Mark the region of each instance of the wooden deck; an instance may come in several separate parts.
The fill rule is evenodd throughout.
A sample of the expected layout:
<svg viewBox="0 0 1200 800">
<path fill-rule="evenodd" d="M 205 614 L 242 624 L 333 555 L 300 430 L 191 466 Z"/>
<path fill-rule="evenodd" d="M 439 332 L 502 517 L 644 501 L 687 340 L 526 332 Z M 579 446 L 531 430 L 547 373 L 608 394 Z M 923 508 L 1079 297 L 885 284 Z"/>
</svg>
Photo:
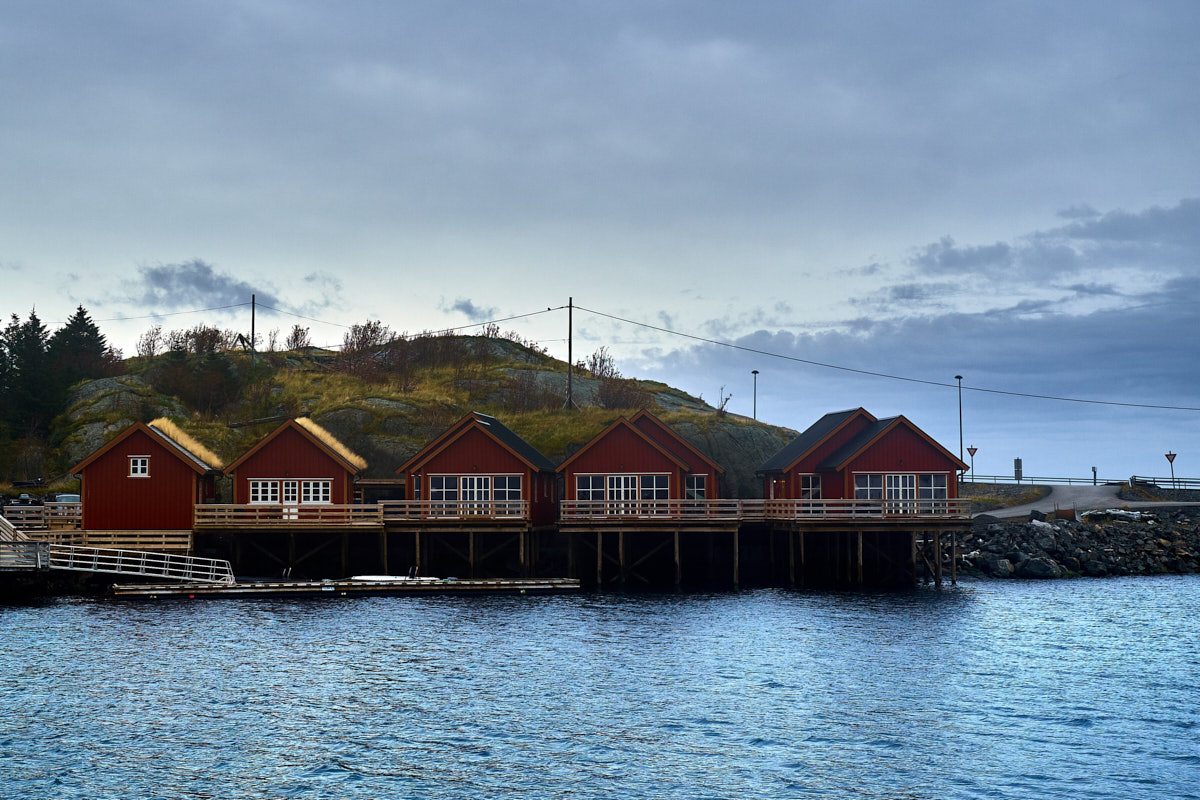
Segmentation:
<svg viewBox="0 0 1200 800">
<path fill-rule="evenodd" d="M 80 547 L 91 547 L 158 552 L 190 553 L 193 546 L 193 532 L 189 530 L 143 531 L 40 530 L 31 529 L 23 531 L 29 540 L 53 544 Z"/>
<path fill-rule="evenodd" d="M 82 516 L 82 504 L 77 502 L 71 503 L 48 502 L 43 505 L 7 505 L 2 510 L 3 516 L 15 527 L 23 530 L 38 529 L 59 530 L 80 528 Z"/>
<path fill-rule="evenodd" d="M 383 526 L 382 508 L 378 505 L 295 505 L 202 504 L 195 506 L 194 527 L 196 531 L 211 530 L 241 531 L 281 529 L 295 531 L 309 530 L 318 531 L 352 530 L 381 531 Z"/>
</svg>

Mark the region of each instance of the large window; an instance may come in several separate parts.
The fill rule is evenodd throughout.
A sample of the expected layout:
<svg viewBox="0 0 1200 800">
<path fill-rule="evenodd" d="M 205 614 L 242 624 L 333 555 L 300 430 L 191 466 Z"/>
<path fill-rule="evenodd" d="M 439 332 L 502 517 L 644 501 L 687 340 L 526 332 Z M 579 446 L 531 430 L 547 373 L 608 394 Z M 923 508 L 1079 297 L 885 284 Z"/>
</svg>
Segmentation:
<svg viewBox="0 0 1200 800">
<path fill-rule="evenodd" d="M 821 504 L 810 501 L 820 501 L 822 497 L 821 490 L 821 479 L 819 475 L 801 475 L 800 480 L 801 513 L 810 514 L 820 513 Z"/>
<path fill-rule="evenodd" d="M 278 504 L 280 500 L 279 487 L 279 481 L 249 480 L 250 504 Z"/>
<path fill-rule="evenodd" d="M 331 501 L 331 481 L 327 480 L 304 480 L 301 486 L 301 502 L 307 504 L 329 504 Z"/>
<path fill-rule="evenodd" d="M 638 476 L 634 475 L 609 475 L 607 479 L 607 512 L 611 514 L 628 514 L 636 512 Z"/>
<path fill-rule="evenodd" d="M 149 456 L 133 456 L 129 458 L 129 477 L 149 477 Z"/>
<path fill-rule="evenodd" d="M 604 476 L 600 475 L 576 475 L 576 499 L 580 501 L 601 501 L 605 499 L 605 483 Z"/>
<path fill-rule="evenodd" d="M 495 476 L 494 481 L 493 496 L 496 506 L 496 513 L 501 515 L 516 516 L 520 514 L 522 490 L 521 476 L 517 475 L 510 476 Z"/>
<path fill-rule="evenodd" d="M 430 498 L 431 508 L 435 514 L 457 514 L 459 481 L 458 476 L 430 476 Z"/>
<path fill-rule="evenodd" d="M 921 513 L 929 513 L 944 514 L 947 510 L 947 474 L 925 474 L 919 476 L 919 483 L 918 496 L 920 501 Z"/>
<path fill-rule="evenodd" d="M 855 477 L 855 500 L 883 500 L 883 475 L 879 474 L 857 474 Z"/>
</svg>

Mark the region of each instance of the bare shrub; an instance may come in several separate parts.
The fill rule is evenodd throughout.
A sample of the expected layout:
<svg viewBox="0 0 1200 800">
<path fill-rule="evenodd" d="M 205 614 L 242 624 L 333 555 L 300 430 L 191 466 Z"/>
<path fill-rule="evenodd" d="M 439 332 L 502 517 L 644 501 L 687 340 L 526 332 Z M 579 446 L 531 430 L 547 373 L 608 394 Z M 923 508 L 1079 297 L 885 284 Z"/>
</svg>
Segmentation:
<svg viewBox="0 0 1200 800">
<path fill-rule="evenodd" d="M 299 324 L 295 324 L 285 340 L 284 346 L 286 350 L 293 351 L 303 349 L 311 346 L 310 332 L 309 328 L 303 327 Z"/>
<path fill-rule="evenodd" d="M 154 325 L 139 337 L 136 347 L 137 355 L 143 357 L 153 357 L 163 351 L 165 344 L 161 325 Z"/>
</svg>

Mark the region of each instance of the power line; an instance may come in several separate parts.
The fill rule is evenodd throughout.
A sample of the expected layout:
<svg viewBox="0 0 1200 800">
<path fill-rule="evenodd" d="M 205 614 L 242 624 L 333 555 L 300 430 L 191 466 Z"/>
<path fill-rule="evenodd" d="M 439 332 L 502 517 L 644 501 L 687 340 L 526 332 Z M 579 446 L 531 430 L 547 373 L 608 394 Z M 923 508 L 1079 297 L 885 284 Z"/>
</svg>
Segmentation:
<svg viewBox="0 0 1200 800">
<path fill-rule="evenodd" d="M 201 309 L 188 310 L 175 312 L 153 313 L 145 315 L 121 317 L 104 319 L 96 319 L 92 322 L 117 322 L 159 318 L 221 310 L 250 306 L 250 302 L 244 302 L 230 305 Z M 55 322 L 54 324 L 66 324 L 66 322 Z"/>
<path fill-rule="evenodd" d="M 947 388 L 957 388 L 957 384 L 953 384 L 849 367 L 792 356 L 707 338 L 613 315 L 576 305 L 577 309 L 610 319 L 713 345 L 799 363 L 874 377 Z M 1200 407 L 1191 407 L 1137 403 L 1076 398 L 964 386 L 961 389 L 983 393 L 1086 404 L 1179 411 L 1200 411 Z"/>
</svg>

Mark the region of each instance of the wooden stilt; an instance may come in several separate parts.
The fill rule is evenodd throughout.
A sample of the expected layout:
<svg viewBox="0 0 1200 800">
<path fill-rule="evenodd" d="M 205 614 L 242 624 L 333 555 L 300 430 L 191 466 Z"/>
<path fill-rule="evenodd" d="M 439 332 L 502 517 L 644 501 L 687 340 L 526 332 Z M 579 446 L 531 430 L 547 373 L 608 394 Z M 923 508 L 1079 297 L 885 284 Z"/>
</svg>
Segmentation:
<svg viewBox="0 0 1200 800">
<path fill-rule="evenodd" d="M 940 587 L 943 582 L 941 535 L 941 531 L 938 530 L 934 532 L 934 562 L 935 584 Z"/>
<path fill-rule="evenodd" d="M 957 585 L 957 562 L 958 556 L 957 531 L 951 531 L 951 581 L 952 585 Z"/>
<path fill-rule="evenodd" d="M 526 538 L 524 530 L 517 533 L 518 543 L 518 555 L 520 574 L 523 578 L 528 576 L 526 544 Z"/>
<path fill-rule="evenodd" d="M 469 578 L 475 578 L 476 568 L 476 532 L 470 531 L 468 534 L 468 554 Z"/>
<path fill-rule="evenodd" d="M 578 578 L 576 559 L 576 533 L 569 533 L 567 536 L 567 546 L 568 550 L 567 557 L 568 564 L 567 569 L 567 576 L 573 578 Z"/>
<path fill-rule="evenodd" d="M 618 551 L 619 573 L 619 581 L 623 586 L 626 581 L 627 576 L 626 571 L 625 534 L 623 530 L 618 532 Z"/>
<path fill-rule="evenodd" d="M 680 534 L 678 529 L 673 533 L 674 543 L 674 563 L 675 571 L 674 582 L 676 587 L 680 586 L 682 582 L 681 557 Z"/>
<path fill-rule="evenodd" d="M 295 532 L 289 532 L 288 537 L 288 552 L 287 567 L 289 571 L 295 566 L 296 560 L 296 551 Z"/>
<path fill-rule="evenodd" d="M 768 531 L 768 584 L 773 586 L 776 574 L 776 557 L 775 534 L 774 528 Z"/>
<path fill-rule="evenodd" d="M 349 533 L 344 531 L 340 534 L 340 552 L 341 574 L 344 578 L 350 576 L 349 565 Z"/>
<path fill-rule="evenodd" d="M 421 533 L 418 529 L 414 534 L 414 565 L 416 569 L 416 574 L 422 574 L 421 543 Z"/>
<path fill-rule="evenodd" d="M 805 532 L 802 530 L 797 532 L 797 537 L 799 541 L 799 585 L 803 587 L 805 584 Z"/>
<path fill-rule="evenodd" d="M 738 588 L 740 584 L 740 550 L 739 529 L 735 528 L 733 532 L 733 582 L 734 588 Z"/>
<path fill-rule="evenodd" d="M 861 587 L 864 581 L 863 550 L 863 533 L 861 530 L 857 532 L 857 546 L 856 581 L 857 585 Z"/>
<path fill-rule="evenodd" d="M 789 529 L 787 532 L 788 548 L 788 578 L 789 586 L 796 587 L 796 549 L 795 544 L 796 532 Z"/>
<path fill-rule="evenodd" d="M 598 589 L 603 586 L 603 577 L 602 573 L 603 563 L 603 531 L 597 531 L 596 536 L 596 583 Z"/>
</svg>

